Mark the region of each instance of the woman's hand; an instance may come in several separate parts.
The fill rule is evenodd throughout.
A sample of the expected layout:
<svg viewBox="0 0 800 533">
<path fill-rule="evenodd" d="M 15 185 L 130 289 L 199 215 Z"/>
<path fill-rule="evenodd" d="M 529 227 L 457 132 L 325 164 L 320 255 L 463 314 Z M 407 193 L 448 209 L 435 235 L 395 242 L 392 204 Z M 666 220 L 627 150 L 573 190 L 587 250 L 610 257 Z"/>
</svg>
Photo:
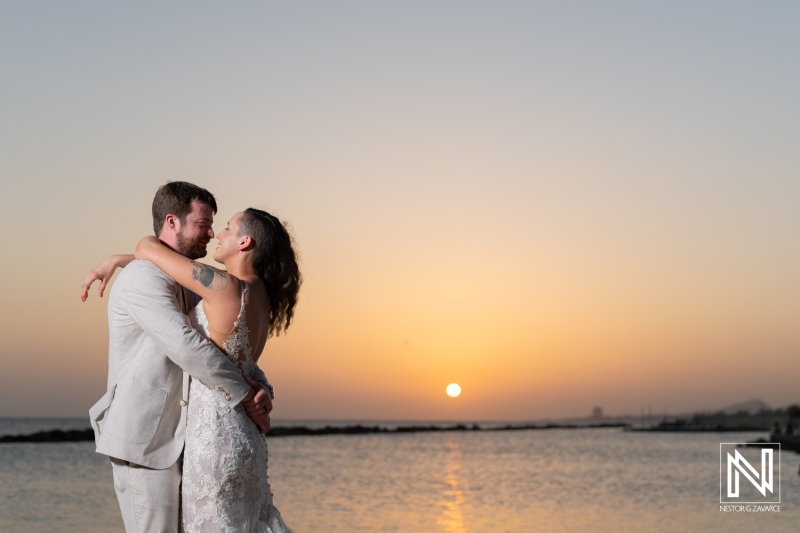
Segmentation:
<svg viewBox="0 0 800 533">
<path fill-rule="evenodd" d="M 135 252 L 135 258 L 140 260 L 145 259 L 145 260 L 149 259 L 148 253 L 152 248 L 154 246 L 162 246 L 160 242 L 156 237 L 152 236 L 146 236 L 140 240 L 136 247 Z"/>
<path fill-rule="evenodd" d="M 104 293 L 105 287 L 117 268 L 124 267 L 134 259 L 134 256 L 129 254 L 116 254 L 108 257 L 92 269 L 91 269 L 82 285 L 81 292 L 81 301 L 86 301 L 91 286 L 95 281 L 100 280 L 100 285 L 98 291 L 98 295 L 102 298 Z"/>
</svg>

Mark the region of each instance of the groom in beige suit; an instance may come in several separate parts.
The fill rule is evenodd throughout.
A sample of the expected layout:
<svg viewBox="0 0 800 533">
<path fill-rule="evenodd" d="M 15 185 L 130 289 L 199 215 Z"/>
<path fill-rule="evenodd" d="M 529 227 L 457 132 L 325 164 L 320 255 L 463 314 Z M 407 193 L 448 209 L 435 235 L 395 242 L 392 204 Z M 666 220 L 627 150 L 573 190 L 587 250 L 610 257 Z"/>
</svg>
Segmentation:
<svg viewBox="0 0 800 533">
<path fill-rule="evenodd" d="M 98 452 L 109 456 L 112 463 L 115 488 L 127 533 L 176 532 L 180 530 L 180 500 L 181 460 L 185 437 L 189 375 L 214 389 L 232 408 L 242 401 L 248 414 L 263 432 L 268 431 L 271 389 L 261 371 L 257 370 L 258 383 L 245 381 L 233 363 L 210 342 L 193 329 L 186 315 L 199 301 L 194 294 L 183 288 L 152 263 L 135 260 L 123 269 L 112 288 L 108 304 L 109 340 L 108 392 L 89 410 Z M 207 244 L 213 236 L 212 224 L 216 206 L 214 197 L 206 190 L 185 182 L 171 182 L 159 189 L 153 203 L 154 231 L 164 244 L 193 260 L 205 256 Z M 101 292 L 110 274 L 93 270 L 84 284 L 83 295 L 93 280 L 101 279 Z"/>
</svg>

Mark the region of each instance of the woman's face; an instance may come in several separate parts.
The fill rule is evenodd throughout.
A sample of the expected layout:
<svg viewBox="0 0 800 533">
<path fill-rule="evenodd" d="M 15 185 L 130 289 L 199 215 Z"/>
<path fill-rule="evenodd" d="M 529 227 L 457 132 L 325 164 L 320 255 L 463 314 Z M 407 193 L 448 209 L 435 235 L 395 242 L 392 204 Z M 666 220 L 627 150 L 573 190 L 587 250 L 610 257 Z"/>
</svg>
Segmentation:
<svg viewBox="0 0 800 533">
<path fill-rule="evenodd" d="M 239 244 L 240 238 L 238 234 L 239 227 L 238 222 L 242 215 L 240 211 L 234 215 L 228 222 L 225 228 L 218 232 L 216 236 L 218 243 L 213 255 L 213 259 L 220 263 L 225 264 L 226 260 L 239 252 Z"/>
</svg>

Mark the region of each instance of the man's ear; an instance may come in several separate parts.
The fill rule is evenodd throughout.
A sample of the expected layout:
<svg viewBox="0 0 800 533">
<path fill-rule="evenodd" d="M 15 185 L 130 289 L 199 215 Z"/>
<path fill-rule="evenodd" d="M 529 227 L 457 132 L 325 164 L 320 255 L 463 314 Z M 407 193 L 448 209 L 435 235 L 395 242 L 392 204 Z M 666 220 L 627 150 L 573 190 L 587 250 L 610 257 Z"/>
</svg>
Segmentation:
<svg viewBox="0 0 800 533">
<path fill-rule="evenodd" d="M 239 237 L 239 249 L 243 251 L 252 250 L 254 247 L 254 242 L 251 236 L 246 235 Z"/>
<path fill-rule="evenodd" d="M 180 223 L 179 218 L 172 214 L 168 214 L 165 218 L 164 227 L 176 231 L 179 229 Z"/>
</svg>

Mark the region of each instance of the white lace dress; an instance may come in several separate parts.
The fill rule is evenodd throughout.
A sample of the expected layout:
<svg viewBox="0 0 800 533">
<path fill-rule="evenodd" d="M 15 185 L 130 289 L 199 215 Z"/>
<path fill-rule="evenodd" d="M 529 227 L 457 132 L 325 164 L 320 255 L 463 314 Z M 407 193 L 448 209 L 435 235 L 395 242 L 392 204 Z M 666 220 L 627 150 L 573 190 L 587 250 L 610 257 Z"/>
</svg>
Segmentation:
<svg viewBox="0 0 800 533">
<path fill-rule="evenodd" d="M 267 474 L 267 444 L 254 423 L 248 418 L 241 404 L 232 409 L 220 401 L 220 393 L 193 379 L 190 388 L 183 470 L 182 493 L 182 520 L 185 533 L 249 532 L 258 533 L 291 533 L 274 504 Z M 244 376 L 251 377 L 255 365 L 252 356 L 245 316 L 245 290 L 243 286 L 241 310 L 233 331 L 224 342 L 223 349 L 230 359 L 235 362 Z M 208 322 L 200 302 L 189 315 L 195 328 L 209 338 Z"/>
</svg>

